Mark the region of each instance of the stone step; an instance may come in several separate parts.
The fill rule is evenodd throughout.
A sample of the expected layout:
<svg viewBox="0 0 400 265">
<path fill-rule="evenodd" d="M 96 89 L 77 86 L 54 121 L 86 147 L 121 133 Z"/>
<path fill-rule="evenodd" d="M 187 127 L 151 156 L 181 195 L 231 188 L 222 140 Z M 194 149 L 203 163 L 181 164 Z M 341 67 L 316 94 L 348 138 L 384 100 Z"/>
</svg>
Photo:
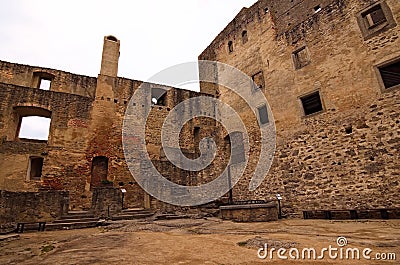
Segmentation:
<svg viewBox="0 0 400 265">
<path fill-rule="evenodd" d="M 138 209 L 126 209 L 122 210 L 122 213 L 125 214 L 130 214 L 145 213 L 151 214 L 154 213 L 150 210 Z"/>
<path fill-rule="evenodd" d="M 78 229 L 89 228 L 98 226 L 102 224 L 102 222 L 100 222 L 96 220 L 97 221 L 87 221 L 77 222 L 57 223 L 52 223 L 46 224 L 45 231 L 63 230 Z"/>
<path fill-rule="evenodd" d="M 3 241 L 9 241 L 17 239 L 21 236 L 17 234 L 8 234 L 6 235 L 0 235 L 0 242 Z"/>
<path fill-rule="evenodd" d="M 164 214 L 159 214 L 161 215 L 157 215 L 156 218 L 158 220 L 167 220 L 182 219 L 186 219 L 190 217 L 186 215 Z"/>
<path fill-rule="evenodd" d="M 153 215 L 153 213 L 149 212 L 150 213 L 144 212 L 145 213 L 137 212 L 139 213 L 130 214 L 122 213 L 112 216 L 111 219 L 112 221 L 123 220 L 129 220 L 145 218 L 149 217 Z"/>
<path fill-rule="evenodd" d="M 142 208 L 124 208 L 123 211 L 148 211 L 146 209 Z"/>
<path fill-rule="evenodd" d="M 56 223 L 69 223 L 82 222 L 86 222 L 97 221 L 100 219 L 98 218 L 79 218 L 75 219 L 63 218 L 64 219 L 59 219 L 52 222 L 53 224 Z"/>
<path fill-rule="evenodd" d="M 77 219 L 90 218 L 94 218 L 94 214 L 90 212 L 86 211 L 70 211 L 65 215 L 61 216 L 61 219 Z"/>
</svg>

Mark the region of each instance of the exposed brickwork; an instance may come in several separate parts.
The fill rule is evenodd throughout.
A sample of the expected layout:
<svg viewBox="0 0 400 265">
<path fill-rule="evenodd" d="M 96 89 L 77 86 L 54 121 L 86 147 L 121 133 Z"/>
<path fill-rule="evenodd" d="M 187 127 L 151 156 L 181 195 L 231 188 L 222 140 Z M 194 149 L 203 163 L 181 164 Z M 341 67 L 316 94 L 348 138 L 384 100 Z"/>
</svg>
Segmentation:
<svg viewBox="0 0 400 265">
<path fill-rule="evenodd" d="M 0 62 L 0 133 L 2 141 L 0 148 L 0 165 L 2 169 L 0 177 L 0 189 L 15 191 L 37 191 L 38 189 L 69 190 L 71 209 L 91 209 L 93 200 L 98 207 L 98 201 L 104 199 L 97 194 L 92 198 L 94 192 L 110 186 L 114 187 L 113 192 L 121 193 L 120 188 L 126 189 L 124 203 L 126 207 L 146 207 L 161 205 L 150 198 L 136 182 L 126 164 L 122 144 L 122 128 L 125 112 L 131 98 L 142 82 L 116 76 L 118 64 L 119 46 L 105 36 L 102 66 L 102 70 L 98 78 L 86 77 L 51 69 Z M 139 124 L 147 124 L 146 140 L 150 158 L 159 166 L 162 159 L 161 136 L 161 129 L 165 118 L 174 106 L 189 98 L 204 95 L 197 92 L 182 90 L 150 83 L 149 87 L 160 88 L 167 90 L 165 106 L 151 106 L 148 98 L 142 98 L 140 104 L 151 111 L 147 121 L 139 114 L 137 120 Z M 38 112 L 29 112 L 32 107 L 42 109 L 51 113 L 51 123 L 48 141 L 29 140 L 16 138 L 21 117 Z M 181 133 L 181 146 L 192 157 L 196 157 L 196 148 L 194 144 L 193 131 L 195 126 L 200 128 L 199 136 L 204 137 L 214 130 L 213 121 L 204 121 L 200 118 L 186 123 Z M 44 158 L 41 180 L 30 180 L 27 173 L 31 156 Z M 171 180 L 179 182 L 187 178 L 187 173 L 168 163 L 162 171 Z M 108 158 L 107 169 L 98 170 L 93 164 L 93 160 L 99 156 Z M 40 77 L 47 78 L 51 77 L 51 85 L 49 91 L 39 89 L 37 85 Z M 197 184 L 197 177 L 195 173 L 190 173 Z M 212 176 L 210 168 L 204 176 Z M 104 214 L 104 208 L 99 208 L 95 210 Z M 17 107 L 26 107 L 23 114 Z"/>
<path fill-rule="evenodd" d="M 203 95 L 215 95 L 235 109 L 245 124 L 249 133 L 250 158 L 243 177 L 233 191 L 234 200 L 272 200 L 277 192 L 283 196 L 282 204 L 284 212 L 293 216 L 300 216 L 303 210 L 358 208 L 400 207 L 399 182 L 399 122 L 400 92 L 398 88 L 385 89 L 377 68 L 381 64 L 400 57 L 399 42 L 400 3 L 395 0 L 384 1 L 394 17 L 389 26 L 366 38 L 359 25 L 361 12 L 377 1 L 368 0 L 297 0 L 291 1 L 259 0 L 249 8 L 243 8 L 198 58 L 222 62 L 238 68 L 254 80 L 264 93 L 271 107 L 277 129 L 277 149 L 272 167 L 261 186 L 254 192 L 248 192 L 248 185 L 258 161 L 261 137 L 257 118 L 242 99 L 227 89 L 213 84 L 202 84 L 200 93 L 151 84 L 143 97 L 134 102 L 129 101 L 142 82 L 118 77 L 119 40 L 111 36 L 105 37 L 101 70 L 97 78 L 77 75 L 55 70 L 0 61 L 0 189 L 12 191 L 36 191 L 43 189 L 69 190 L 71 209 L 89 209 L 99 197 L 92 198 L 93 190 L 113 186 L 113 199 L 119 196 L 118 188 L 126 189 L 124 205 L 128 207 L 149 207 L 173 210 L 178 209 L 150 198 L 136 182 L 126 164 L 122 142 L 123 119 L 128 104 L 136 103 L 138 107 L 132 130 L 146 123 L 146 144 L 149 156 L 155 166 L 170 180 L 184 185 L 199 185 L 215 179 L 226 166 L 229 153 L 224 128 L 209 118 L 197 118 L 185 123 L 179 137 L 180 146 L 187 157 L 194 158 L 199 156 L 198 142 L 205 137 L 213 137 L 218 147 L 217 157 L 208 168 L 199 172 L 190 172 L 176 168 L 166 158 L 161 145 L 161 131 L 165 118 L 176 105 L 185 100 Z M 51 112 L 51 126 L 48 142 L 18 139 L 17 134 L 21 116 L 39 112 L 45 115 Z M 321 98 L 322 112 L 306 116 L 302 106 L 302 98 L 317 91 Z M 31 156 L 44 158 L 41 180 L 30 180 L 27 176 L 29 161 Z M 92 172 L 94 157 L 108 158 L 108 168 L 99 176 Z M 151 88 L 168 90 L 161 105 L 151 106 Z M 50 91 L 39 90 L 40 78 L 51 80 Z M 218 79 L 218 74 L 211 68 L 199 73 Z M 184 115 L 190 115 L 196 106 L 189 106 Z M 131 142 L 138 147 L 138 137 L 132 137 Z M 201 110 L 214 116 L 214 110 Z M 139 157 L 139 153 L 133 148 L 133 157 Z M 149 117 L 146 121 L 143 114 L 149 110 Z"/>
</svg>

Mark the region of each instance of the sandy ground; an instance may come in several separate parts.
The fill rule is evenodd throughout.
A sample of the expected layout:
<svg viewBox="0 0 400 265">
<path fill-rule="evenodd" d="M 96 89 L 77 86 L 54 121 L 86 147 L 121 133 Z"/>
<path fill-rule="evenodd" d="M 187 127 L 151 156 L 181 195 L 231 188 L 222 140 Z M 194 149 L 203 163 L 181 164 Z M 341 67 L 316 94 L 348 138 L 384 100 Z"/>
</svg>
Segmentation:
<svg viewBox="0 0 400 265">
<path fill-rule="evenodd" d="M 235 223 L 212 218 L 210 219 L 186 219 L 163 221 L 154 221 L 146 220 L 113 222 L 110 226 L 88 229 L 20 234 L 19 238 L 0 242 L 0 264 L 120 264 L 270 264 L 400 264 L 400 220 L 374 221 L 337 221 L 315 220 L 285 220 L 277 222 L 263 223 Z M 336 239 L 340 236 L 346 237 L 348 245 L 341 248 L 359 248 L 361 252 L 366 248 L 370 248 L 372 252 L 369 256 L 374 258 L 376 253 L 396 253 L 396 261 L 368 260 L 350 260 L 330 259 L 327 252 L 323 260 L 294 260 L 289 257 L 287 251 L 288 261 L 279 259 L 275 251 L 272 258 L 260 259 L 257 254 L 259 248 L 267 242 L 268 248 L 297 248 L 301 252 L 305 248 L 315 248 L 319 256 L 322 248 L 338 247 Z"/>
</svg>

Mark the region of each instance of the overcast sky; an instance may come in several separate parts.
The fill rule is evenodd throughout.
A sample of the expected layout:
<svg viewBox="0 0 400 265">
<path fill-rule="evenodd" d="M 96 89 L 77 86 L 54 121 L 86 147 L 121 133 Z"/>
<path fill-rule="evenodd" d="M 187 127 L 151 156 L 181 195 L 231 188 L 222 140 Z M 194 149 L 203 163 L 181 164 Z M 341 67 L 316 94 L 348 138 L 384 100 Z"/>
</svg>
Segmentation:
<svg viewBox="0 0 400 265">
<path fill-rule="evenodd" d="M 78 74 L 96 77 L 100 71 L 103 37 L 107 35 L 113 35 L 121 40 L 121 54 L 119 64 L 119 76 L 144 81 L 160 71 L 174 65 L 186 62 L 196 61 L 198 56 L 237 14 L 244 7 L 250 7 L 257 0 L 128 0 L 71 0 L 67 1 L 57 0 L 0 0 L 0 60 L 62 70 Z M 46 129 L 42 132 L 36 130 L 44 127 L 43 121 L 31 120 L 27 125 L 23 125 L 21 129 L 21 136 L 29 137 L 30 132 L 42 139 L 47 137 Z"/>
<path fill-rule="evenodd" d="M 119 76 L 133 79 L 146 80 L 154 74 L 170 66 L 180 63 L 197 60 L 198 56 L 236 15 L 242 8 L 251 6 L 257 0 L 133 0 L 129 1 L 123 0 L 108 1 L 100 0 L 71 0 L 67 1 L 57 0 L 0 0 L 0 60 L 47 67 L 84 75 L 95 76 L 99 73 L 103 41 L 104 35 L 115 35 L 121 42 L 121 52 L 119 68 Z"/>
</svg>

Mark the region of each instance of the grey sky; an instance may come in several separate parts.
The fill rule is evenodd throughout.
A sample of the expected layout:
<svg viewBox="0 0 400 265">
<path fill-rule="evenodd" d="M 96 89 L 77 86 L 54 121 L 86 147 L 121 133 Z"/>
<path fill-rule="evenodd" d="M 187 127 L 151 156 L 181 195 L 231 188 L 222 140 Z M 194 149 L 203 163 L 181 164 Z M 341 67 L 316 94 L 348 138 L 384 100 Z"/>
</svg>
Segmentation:
<svg viewBox="0 0 400 265">
<path fill-rule="evenodd" d="M 75 0 L 64 1 L 54 0 L 0 0 L 0 59 L 8 61 L 54 68 L 84 75 L 95 76 L 99 73 L 103 36 L 112 34 L 121 40 L 121 51 L 119 75 L 127 78 L 145 80 L 154 74 L 170 66 L 184 62 L 197 60 L 197 56 L 209 45 L 214 38 L 235 16 L 243 7 L 252 5 L 257 0 L 151 0 L 133 1 Z"/>
<path fill-rule="evenodd" d="M 178 64 L 191 61 L 196 61 L 198 56 L 236 15 L 242 8 L 251 6 L 257 0 L 144 0 L 140 1 L 134 0 L 129 1 L 117 0 L 113 1 L 97 0 L 71 0 L 67 1 L 53 0 L 0 0 L 0 60 L 57 69 L 79 74 L 97 77 L 99 72 L 104 35 L 113 35 L 121 40 L 121 53 L 119 67 L 119 76 L 139 80 L 146 80 L 163 69 Z M 22 129 L 21 134 L 46 138 L 47 130 L 42 121 L 33 118 Z"/>
</svg>

